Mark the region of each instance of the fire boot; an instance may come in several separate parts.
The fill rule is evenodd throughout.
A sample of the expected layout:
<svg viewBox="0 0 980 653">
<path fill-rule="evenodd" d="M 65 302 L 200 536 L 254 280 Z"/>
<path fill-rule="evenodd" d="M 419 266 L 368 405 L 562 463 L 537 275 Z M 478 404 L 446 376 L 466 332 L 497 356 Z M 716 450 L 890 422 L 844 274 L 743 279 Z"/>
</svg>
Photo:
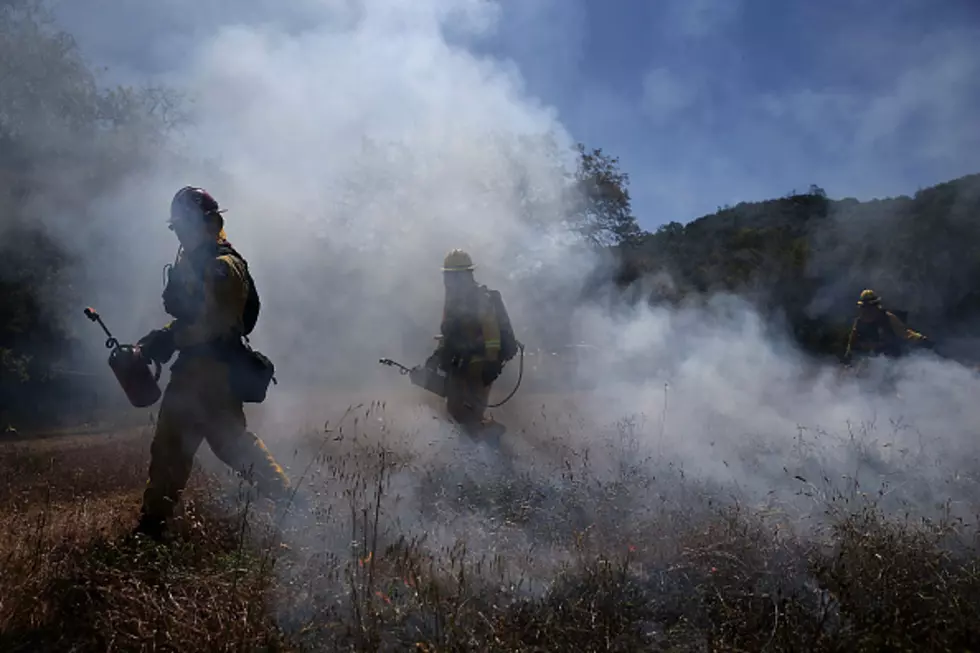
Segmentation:
<svg viewBox="0 0 980 653">
<path fill-rule="evenodd" d="M 166 520 L 142 514 L 137 525 L 130 534 L 133 536 L 140 536 L 149 538 L 157 542 L 165 542 L 167 538 Z"/>
</svg>

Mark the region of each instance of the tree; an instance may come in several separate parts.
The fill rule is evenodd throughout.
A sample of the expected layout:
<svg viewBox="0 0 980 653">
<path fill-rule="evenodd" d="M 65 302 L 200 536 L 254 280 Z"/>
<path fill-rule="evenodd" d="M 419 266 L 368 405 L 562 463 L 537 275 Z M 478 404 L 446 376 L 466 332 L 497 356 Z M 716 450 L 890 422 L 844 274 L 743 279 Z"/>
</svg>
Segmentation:
<svg viewBox="0 0 980 653">
<path fill-rule="evenodd" d="M 686 295 L 723 290 L 747 297 L 764 313 L 785 319 L 802 346 L 817 354 L 839 353 L 854 310 L 854 295 L 869 286 L 885 296 L 888 306 L 909 311 L 911 324 L 952 348 L 953 336 L 972 335 L 980 318 L 980 293 L 975 290 L 980 271 L 980 221 L 980 173 L 923 190 L 911 196 L 867 201 L 828 199 L 822 189 L 813 185 L 808 193 L 768 201 L 745 203 L 682 225 L 675 223 L 660 226 L 628 259 L 632 270 L 666 272 Z M 637 274 L 619 276 L 620 286 L 635 282 Z"/>
<path fill-rule="evenodd" d="M 103 88 L 82 57 L 72 37 L 56 28 L 42 0 L 8 0 L 0 4 L 0 248 L 0 429 L 5 418 L 17 419 L 44 414 L 62 399 L 77 399 L 83 388 L 54 372 L 74 353 L 70 333 L 56 317 L 61 307 L 81 305 L 76 281 L 81 262 L 51 228 L 56 216 L 70 216 L 69 228 L 92 219 L 89 203 L 125 184 L 133 173 L 156 156 L 166 131 L 180 122 L 179 98 L 166 88 Z"/>
<path fill-rule="evenodd" d="M 643 234 L 632 211 L 628 187 L 629 175 L 619 170 L 619 159 L 603 153 L 601 149 L 586 150 L 583 144 L 578 144 L 576 148 L 579 154 L 578 167 L 572 178 L 572 228 L 582 235 L 586 241 L 595 246 L 631 246 L 636 244 Z"/>
<path fill-rule="evenodd" d="M 663 224 L 657 229 L 656 234 L 657 237 L 667 242 L 675 241 L 683 237 L 684 231 L 684 225 L 675 221 L 669 223 Z"/>
</svg>

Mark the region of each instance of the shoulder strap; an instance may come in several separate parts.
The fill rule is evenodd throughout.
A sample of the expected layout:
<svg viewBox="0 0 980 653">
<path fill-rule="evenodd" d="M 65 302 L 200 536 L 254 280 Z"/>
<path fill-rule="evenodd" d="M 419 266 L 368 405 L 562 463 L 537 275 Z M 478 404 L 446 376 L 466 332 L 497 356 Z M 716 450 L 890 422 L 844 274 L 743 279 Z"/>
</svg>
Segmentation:
<svg viewBox="0 0 980 653">
<path fill-rule="evenodd" d="M 484 284 L 479 286 L 482 294 L 482 298 L 485 302 L 483 306 L 487 309 L 493 311 L 499 321 L 502 317 L 499 313 L 498 307 L 494 291 Z"/>
<path fill-rule="evenodd" d="M 227 241 L 222 241 L 217 244 L 217 255 L 222 256 L 229 255 L 234 257 L 243 263 L 247 268 L 247 263 L 242 255 Z"/>
<path fill-rule="evenodd" d="M 242 265 L 245 271 L 246 278 L 248 285 L 248 294 L 244 311 L 243 318 L 244 335 L 247 337 L 254 329 L 260 312 L 261 304 L 254 280 L 249 270 L 247 261 L 228 241 L 222 241 L 218 243 L 217 252 L 219 256 L 232 256 L 238 260 Z"/>
</svg>

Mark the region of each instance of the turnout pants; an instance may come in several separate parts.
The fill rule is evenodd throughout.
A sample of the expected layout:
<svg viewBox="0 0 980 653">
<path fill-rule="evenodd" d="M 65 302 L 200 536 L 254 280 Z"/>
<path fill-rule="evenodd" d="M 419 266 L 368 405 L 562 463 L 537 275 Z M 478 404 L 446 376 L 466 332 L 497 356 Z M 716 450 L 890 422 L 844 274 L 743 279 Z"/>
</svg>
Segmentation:
<svg viewBox="0 0 980 653">
<path fill-rule="evenodd" d="M 172 369 L 172 376 L 163 396 L 151 449 L 149 476 L 143 497 L 141 521 L 161 524 L 172 515 L 192 471 L 194 457 L 202 441 L 206 441 L 219 459 L 253 482 L 261 493 L 278 502 L 288 497 L 290 486 L 287 477 L 265 445 L 255 434 L 247 430 L 243 404 L 234 395 L 230 387 L 227 366 L 213 357 L 179 358 Z"/>
<path fill-rule="evenodd" d="M 448 372 L 447 387 L 447 410 L 452 418 L 468 431 L 478 430 L 486 425 L 485 413 L 487 406 L 492 385 L 488 386 L 484 385 L 482 377 L 483 369 L 483 362 L 474 362 L 462 369 L 454 368 Z"/>
</svg>

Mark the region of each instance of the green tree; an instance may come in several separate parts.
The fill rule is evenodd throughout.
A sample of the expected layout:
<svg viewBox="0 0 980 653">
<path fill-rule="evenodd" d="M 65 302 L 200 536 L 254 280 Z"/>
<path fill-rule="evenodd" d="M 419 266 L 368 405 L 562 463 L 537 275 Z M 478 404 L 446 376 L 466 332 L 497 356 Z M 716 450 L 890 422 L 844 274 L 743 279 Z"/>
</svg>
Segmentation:
<svg viewBox="0 0 980 653">
<path fill-rule="evenodd" d="M 619 169 L 619 159 L 606 154 L 600 149 L 587 150 L 583 144 L 577 144 L 578 166 L 573 178 L 572 227 L 589 243 L 596 246 L 631 246 L 637 244 L 643 234 L 632 211 L 628 175 Z"/>
<path fill-rule="evenodd" d="M 89 203 L 125 184 L 131 174 L 156 157 L 167 131 L 181 122 L 180 97 L 165 88 L 102 87 L 81 55 L 73 38 L 56 27 L 42 0 L 8 0 L 0 5 L 0 429 L 5 419 L 23 420 L 25 411 L 52 412 L 55 396 L 77 398 L 82 391 L 56 372 L 75 349 L 54 308 L 81 305 L 73 281 L 79 263 L 49 231 L 50 216 L 71 216 L 73 226 L 90 219 Z"/>
</svg>

